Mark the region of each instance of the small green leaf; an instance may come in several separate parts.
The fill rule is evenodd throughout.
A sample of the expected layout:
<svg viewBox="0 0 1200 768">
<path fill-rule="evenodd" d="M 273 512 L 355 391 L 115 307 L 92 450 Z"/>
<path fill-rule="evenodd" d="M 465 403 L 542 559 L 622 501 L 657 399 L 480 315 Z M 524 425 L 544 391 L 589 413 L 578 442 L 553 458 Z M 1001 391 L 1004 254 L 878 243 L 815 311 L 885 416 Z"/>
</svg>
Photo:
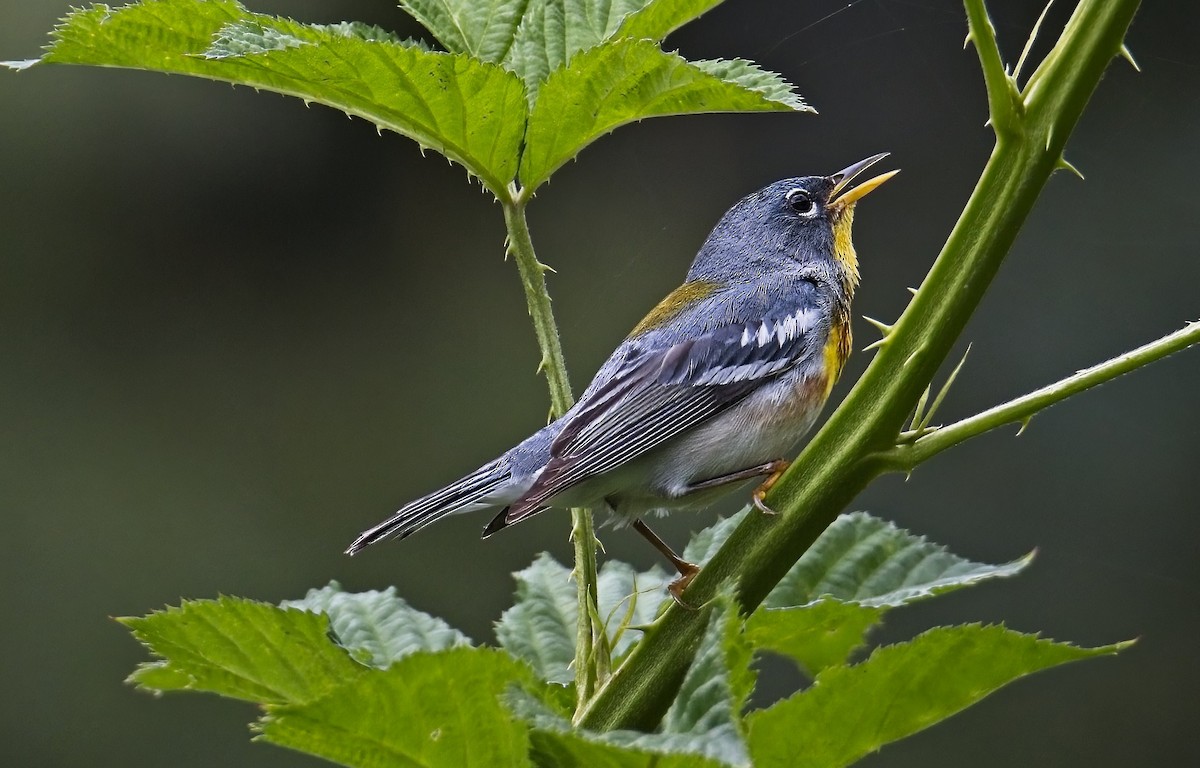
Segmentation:
<svg viewBox="0 0 1200 768">
<path fill-rule="evenodd" d="M 841 515 L 817 540 L 767 597 L 765 605 L 771 608 L 798 606 L 827 595 L 837 599 L 877 607 L 895 607 L 991 579 L 1015 575 L 1030 564 L 1032 555 L 1001 565 L 977 563 L 954 555 L 943 547 L 863 512 Z"/>
<path fill-rule="evenodd" d="M 626 17 L 620 27 L 617 36 L 638 39 L 649 39 L 660 41 L 673 31 L 719 5 L 724 0 L 653 0 L 648 5 Z"/>
<path fill-rule="evenodd" d="M 400 0 L 400 6 L 427 28 L 449 52 L 469 54 L 481 60 L 498 63 L 505 60 L 530 0 Z M 532 0 L 537 3 L 543 0 Z"/>
<path fill-rule="evenodd" d="M 527 662 L 541 680 L 566 685 L 575 679 L 570 667 L 573 660 L 577 610 L 576 593 L 569 570 L 558 563 L 548 553 L 541 553 L 530 566 L 514 574 L 517 584 L 515 604 L 503 613 L 495 629 L 500 646 L 514 656 Z"/>
<path fill-rule="evenodd" d="M 303 599 L 283 602 L 282 608 L 293 608 L 327 615 L 338 642 L 356 658 L 374 667 L 384 669 L 403 657 L 419 651 L 438 651 L 471 643 L 469 638 L 440 619 L 411 607 L 397 595 L 394 586 L 382 592 L 346 593 L 336 581 L 323 588 L 310 590 Z"/>
<path fill-rule="evenodd" d="M 801 607 L 778 609 L 759 609 L 746 622 L 745 633 L 747 641 L 756 649 L 773 651 L 789 657 L 798 663 L 812 676 L 828 667 L 844 664 L 853 652 L 864 645 L 866 633 L 882 619 L 886 609 L 824 598 Z"/>
<path fill-rule="evenodd" d="M 407 656 L 388 669 L 358 676 L 320 699 L 302 704 L 270 706 L 259 726 L 264 740 L 358 768 L 393 768 L 403 766 L 430 768 L 460 768 L 528 765 L 528 728 L 505 709 L 499 697 L 510 686 L 532 684 L 528 668 L 497 649 L 459 648 L 437 653 L 421 652 Z"/>
<path fill-rule="evenodd" d="M 535 103 L 539 88 L 551 73 L 569 63 L 576 54 L 596 46 L 616 33 L 628 14 L 642 9 L 649 0 L 531 0 L 504 64 L 524 80 L 530 107 Z"/>
<path fill-rule="evenodd" d="M 998 688 L 1035 671 L 1086 658 L 1116 653 L 1128 644 L 1081 648 L 1015 632 L 999 626 L 970 625 L 932 629 L 911 641 L 878 649 L 866 660 L 858 665 L 831 667 L 820 674 L 811 688 L 747 717 L 750 751 L 756 768 L 836 768 L 847 765 L 893 741 L 923 730 L 972 704 Z"/>
<path fill-rule="evenodd" d="M 395 36 L 365 25 L 308 25 L 248 12 L 241 4 L 228 0 L 149 0 L 117 9 L 99 5 L 71 12 L 55 30 L 52 43 L 40 62 L 121 67 L 193 75 L 274 91 L 332 107 L 413 139 L 463 165 L 498 195 L 515 175 L 527 108 L 521 80 L 497 65 L 463 55 L 430 52 L 417 45 L 396 41 Z"/>
<path fill-rule="evenodd" d="M 753 68 L 743 62 L 708 62 L 693 64 L 676 55 L 662 52 L 654 41 L 619 39 L 606 42 L 576 55 L 566 67 L 555 70 L 540 88 L 529 121 L 520 173 L 523 187 L 533 190 L 545 181 L 555 170 L 597 138 L 629 122 L 656 116 L 713 112 L 800 111 L 808 109 L 779 77 Z"/>
<path fill-rule="evenodd" d="M 162 661 L 144 663 L 129 677 L 129 682 L 154 691 L 185 690 L 205 691 L 249 701 L 278 703 L 310 701 L 366 671 L 328 638 L 329 626 L 327 617 L 231 597 L 190 602 L 142 617 L 119 620 Z"/>
<path fill-rule="evenodd" d="M 630 565 L 620 561 L 608 560 L 599 569 L 597 584 L 600 616 L 604 620 L 608 636 L 613 640 L 613 657 L 618 658 L 629 650 L 640 634 L 634 627 L 650 624 L 656 617 L 664 601 L 669 599 L 666 586 L 672 578 L 656 564 L 649 571 L 639 572 Z M 622 622 L 629 626 L 623 629 Z"/>
<path fill-rule="evenodd" d="M 575 681 L 572 669 L 576 628 L 577 606 L 576 588 L 570 570 L 558 563 L 548 553 L 542 553 L 529 567 L 514 574 L 517 584 L 515 605 L 505 611 L 496 627 L 498 643 L 513 655 L 527 662 L 542 680 L 565 685 Z M 664 587 L 670 578 L 658 567 L 639 573 L 625 563 L 610 560 L 601 567 L 598 577 L 599 612 L 616 656 L 626 652 L 637 638 L 636 631 L 624 625 L 638 626 L 653 620 L 666 594 Z M 633 614 L 627 617 L 631 599 L 633 603 Z"/>
</svg>

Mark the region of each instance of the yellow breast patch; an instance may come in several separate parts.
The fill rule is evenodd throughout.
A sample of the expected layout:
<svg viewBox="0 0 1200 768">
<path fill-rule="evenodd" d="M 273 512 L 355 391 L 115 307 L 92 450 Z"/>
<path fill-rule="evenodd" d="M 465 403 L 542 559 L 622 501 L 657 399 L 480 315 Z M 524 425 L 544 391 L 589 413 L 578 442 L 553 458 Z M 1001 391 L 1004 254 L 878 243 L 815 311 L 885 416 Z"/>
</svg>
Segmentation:
<svg viewBox="0 0 1200 768">
<path fill-rule="evenodd" d="M 824 351 L 825 370 L 827 375 L 826 382 L 826 397 L 840 376 L 845 363 L 850 354 L 852 346 L 852 336 L 849 318 L 834 316 L 829 335 Z"/>
</svg>

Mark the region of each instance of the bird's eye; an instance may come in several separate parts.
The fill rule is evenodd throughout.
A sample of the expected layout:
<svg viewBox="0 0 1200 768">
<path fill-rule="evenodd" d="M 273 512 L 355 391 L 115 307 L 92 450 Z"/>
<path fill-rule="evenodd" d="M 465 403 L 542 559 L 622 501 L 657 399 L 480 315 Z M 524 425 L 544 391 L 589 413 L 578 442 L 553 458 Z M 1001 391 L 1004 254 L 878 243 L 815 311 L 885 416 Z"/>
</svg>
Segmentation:
<svg viewBox="0 0 1200 768">
<path fill-rule="evenodd" d="M 816 204 L 805 189 L 793 189 L 787 193 L 786 199 L 790 207 L 798 214 L 804 217 L 810 217 L 816 213 Z"/>
</svg>

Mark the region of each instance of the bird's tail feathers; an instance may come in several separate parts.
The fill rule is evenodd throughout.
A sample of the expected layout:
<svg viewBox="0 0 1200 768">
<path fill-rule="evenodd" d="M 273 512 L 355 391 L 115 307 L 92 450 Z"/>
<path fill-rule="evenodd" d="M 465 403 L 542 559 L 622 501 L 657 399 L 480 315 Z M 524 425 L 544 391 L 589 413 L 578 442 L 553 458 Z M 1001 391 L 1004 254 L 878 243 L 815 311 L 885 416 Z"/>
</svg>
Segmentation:
<svg viewBox="0 0 1200 768">
<path fill-rule="evenodd" d="M 393 537 L 404 538 L 447 515 L 475 510 L 510 502 L 511 498 L 504 498 L 503 492 L 510 483 L 511 475 L 508 461 L 502 457 L 441 489 L 407 504 L 385 521 L 361 533 L 346 550 L 346 554 L 354 555 L 372 544 Z"/>
<path fill-rule="evenodd" d="M 490 521 L 483 531 L 481 538 L 486 538 L 503 529 L 511 526 L 550 508 L 546 506 L 538 506 L 531 508 L 526 508 L 518 514 L 514 514 L 513 510 L 514 506 L 506 506 Z"/>
</svg>

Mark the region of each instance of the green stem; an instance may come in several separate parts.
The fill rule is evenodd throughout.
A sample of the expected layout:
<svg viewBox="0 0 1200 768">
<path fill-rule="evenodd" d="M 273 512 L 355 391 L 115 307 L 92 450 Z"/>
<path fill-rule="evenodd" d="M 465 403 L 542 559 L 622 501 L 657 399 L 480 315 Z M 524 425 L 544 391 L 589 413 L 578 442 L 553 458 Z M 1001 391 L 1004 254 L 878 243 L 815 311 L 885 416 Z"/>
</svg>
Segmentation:
<svg viewBox="0 0 1200 768">
<path fill-rule="evenodd" d="M 539 368 L 546 376 L 551 398 L 551 415 L 556 418 L 561 416 L 573 405 L 573 397 L 544 275 L 549 268 L 537 260 L 530 235 L 525 214 L 526 197 L 518 191 L 515 185 L 509 185 L 506 197 L 501 197 L 508 237 L 508 247 L 516 262 L 525 293 L 528 309 L 542 355 Z M 591 511 L 586 509 L 572 509 L 571 539 L 574 549 L 578 605 L 575 663 L 577 699 L 579 710 L 591 698 L 599 681 L 597 661 L 597 632 L 602 630 L 593 619 L 597 598 L 596 542 Z"/>
<path fill-rule="evenodd" d="M 1006 71 L 995 34 L 983 0 L 965 0 L 969 32 L 967 40 L 974 44 L 979 58 L 988 97 L 990 122 L 999 139 L 1008 134 L 1017 132 L 1020 128 L 1020 118 L 1023 105 L 1014 81 Z"/>
<path fill-rule="evenodd" d="M 970 318 L 1049 177 L 1061 164 L 1063 147 L 1110 60 L 1121 51 L 1123 37 L 1138 5 L 1138 0 L 1082 0 L 1054 49 L 1033 75 L 1023 109 L 1011 112 L 1020 129 L 1007 132 L 1006 102 L 989 82 L 990 105 L 1002 113 L 991 115 L 998 132 L 996 146 L 967 205 L 917 295 L 881 345 L 878 354 L 842 404 L 773 489 L 767 501 L 779 516 L 749 515 L 703 569 L 684 596 L 691 605 L 705 604 L 718 594 L 721 585 L 733 580 L 742 612 L 752 612 L 820 534 L 872 479 L 888 468 L 877 456 L 894 446 L 906 418 Z M 578 720 L 593 730 L 654 728 L 671 703 L 704 633 L 709 611 L 686 611 L 671 605 L 599 691 Z M 995 81 L 994 39 L 982 42 L 978 0 L 964 0 L 986 77 Z"/>
<path fill-rule="evenodd" d="M 928 431 L 906 444 L 901 444 L 877 456 L 881 462 L 898 471 L 908 471 L 937 454 L 968 439 L 1005 425 L 1017 423 L 1027 424 L 1034 414 L 1066 398 L 1149 364 L 1192 345 L 1200 343 L 1200 322 L 1193 322 L 1178 331 L 1023 396 L 947 426 Z M 904 433 L 902 439 L 911 434 Z"/>
</svg>

